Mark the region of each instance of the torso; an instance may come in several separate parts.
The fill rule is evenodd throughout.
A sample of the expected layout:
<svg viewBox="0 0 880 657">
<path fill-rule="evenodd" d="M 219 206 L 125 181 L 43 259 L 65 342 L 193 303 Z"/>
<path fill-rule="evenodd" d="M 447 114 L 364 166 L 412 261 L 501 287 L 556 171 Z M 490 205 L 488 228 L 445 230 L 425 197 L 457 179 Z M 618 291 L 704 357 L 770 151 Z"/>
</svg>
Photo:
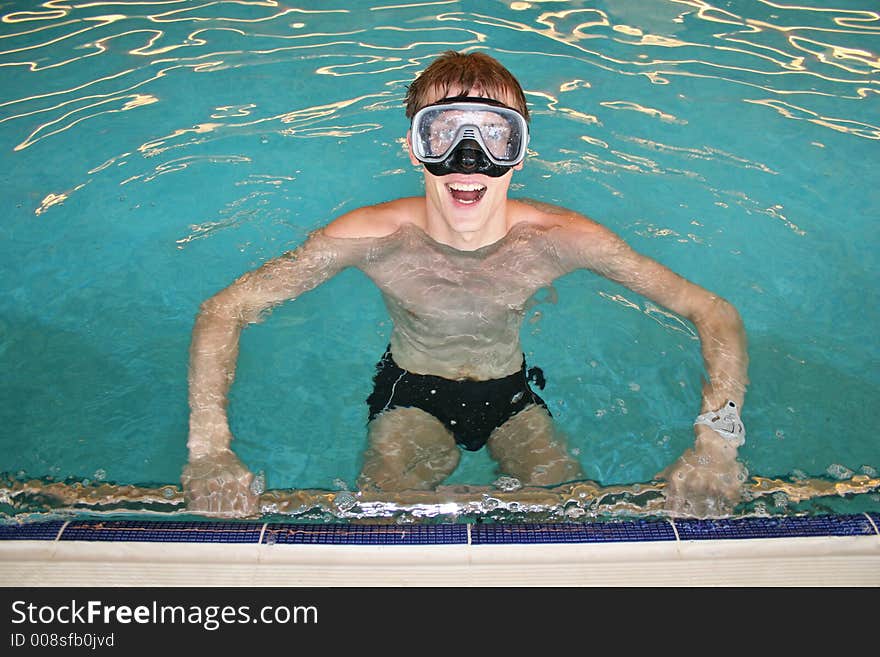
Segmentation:
<svg viewBox="0 0 880 657">
<path fill-rule="evenodd" d="M 431 374 L 445 378 L 481 380 L 504 377 L 521 369 L 523 357 L 519 334 L 529 299 L 538 291 L 566 272 L 546 234 L 553 228 L 538 222 L 523 220 L 516 222 L 501 240 L 471 251 L 462 251 L 436 241 L 415 223 L 401 221 L 394 231 L 384 236 L 353 241 L 361 244 L 360 255 L 344 259 L 367 274 L 381 291 L 394 325 L 390 341 L 394 359 L 401 367 L 414 373 Z"/>
</svg>

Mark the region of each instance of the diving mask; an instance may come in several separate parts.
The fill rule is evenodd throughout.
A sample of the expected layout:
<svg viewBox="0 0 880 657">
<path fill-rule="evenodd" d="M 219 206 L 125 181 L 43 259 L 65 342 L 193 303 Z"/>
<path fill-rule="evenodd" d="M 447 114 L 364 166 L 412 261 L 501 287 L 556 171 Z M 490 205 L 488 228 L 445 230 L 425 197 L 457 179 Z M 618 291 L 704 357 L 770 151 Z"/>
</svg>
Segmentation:
<svg viewBox="0 0 880 657">
<path fill-rule="evenodd" d="M 419 110 L 412 119 L 411 137 L 414 156 L 433 174 L 439 176 L 455 173 L 479 173 L 498 178 L 524 159 L 528 142 L 528 126 L 524 117 L 518 112 L 494 100 L 476 97 L 456 97 L 442 100 Z"/>
</svg>

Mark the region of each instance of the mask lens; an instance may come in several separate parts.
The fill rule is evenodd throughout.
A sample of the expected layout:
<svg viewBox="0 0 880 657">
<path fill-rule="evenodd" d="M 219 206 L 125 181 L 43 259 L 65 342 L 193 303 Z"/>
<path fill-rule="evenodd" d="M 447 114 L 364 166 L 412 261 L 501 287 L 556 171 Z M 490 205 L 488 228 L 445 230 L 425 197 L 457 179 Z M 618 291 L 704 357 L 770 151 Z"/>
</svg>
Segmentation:
<svg viewBox="0 0 880 657">
<path fill-rule="evenodd" d="M 524 142 L 527 136 L 525 121 L 518 113 L 506 108 L 493 108 L 467 103 L 452 103 L 425 108 L 415 116 L 413 133 L 417 139 L 416 154 L 421 160 L 432 161 L 445 157 L 464 139 L 476 140 L 494 163 L 505 165 L 517 164 L 524 154 Z"/>
</svg>

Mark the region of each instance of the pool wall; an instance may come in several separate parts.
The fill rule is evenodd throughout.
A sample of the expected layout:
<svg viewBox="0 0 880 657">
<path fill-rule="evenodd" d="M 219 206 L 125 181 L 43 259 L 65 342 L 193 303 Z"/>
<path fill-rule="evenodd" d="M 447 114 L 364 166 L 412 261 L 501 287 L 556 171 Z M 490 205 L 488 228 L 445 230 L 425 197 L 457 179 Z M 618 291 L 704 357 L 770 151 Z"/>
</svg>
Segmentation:
<svg viewBox="0 0 880 657">
<path fill-rule="evenodd" d="M 0 526 L 0 582 L 8 586 L 608 586 L 880 586 L 880 513 L 801 517 L 767 517 L 709 520 L 664 519 L 550 524 L 324 525 L 287 523 L 113 520 L 52 521 Z"/>
</svg>

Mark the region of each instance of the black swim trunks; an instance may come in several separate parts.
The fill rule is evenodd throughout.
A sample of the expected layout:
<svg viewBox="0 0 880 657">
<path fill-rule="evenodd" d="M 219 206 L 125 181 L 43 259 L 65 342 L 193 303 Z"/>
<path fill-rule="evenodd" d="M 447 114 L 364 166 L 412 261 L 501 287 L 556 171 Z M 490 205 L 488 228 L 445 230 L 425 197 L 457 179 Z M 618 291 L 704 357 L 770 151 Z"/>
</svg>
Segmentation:
<svg viewBox="0 0 880 657">
<path fill-rule="evenodd" d="M 453 380 L 431 375 L 414 374 L 398 367 L 388 349 L 377 365 L 373 391 L 367 400 L 370 421 L 384 411 L 399 407 L 414 407 L 425 411 L 440 420 L 452 433 L 457 444 L 472 452 L 484 447 L 492 431 L 527 406 L 534 404 L 547 408 L 546 403 L 529 388 L 528 379 L 532 378 L 543 388 L 543 375 L 539 368 L 526 369 L 525 360 L 520 371 L 503 378 L 484 381 L 466 380 Z"/>
</svg>

